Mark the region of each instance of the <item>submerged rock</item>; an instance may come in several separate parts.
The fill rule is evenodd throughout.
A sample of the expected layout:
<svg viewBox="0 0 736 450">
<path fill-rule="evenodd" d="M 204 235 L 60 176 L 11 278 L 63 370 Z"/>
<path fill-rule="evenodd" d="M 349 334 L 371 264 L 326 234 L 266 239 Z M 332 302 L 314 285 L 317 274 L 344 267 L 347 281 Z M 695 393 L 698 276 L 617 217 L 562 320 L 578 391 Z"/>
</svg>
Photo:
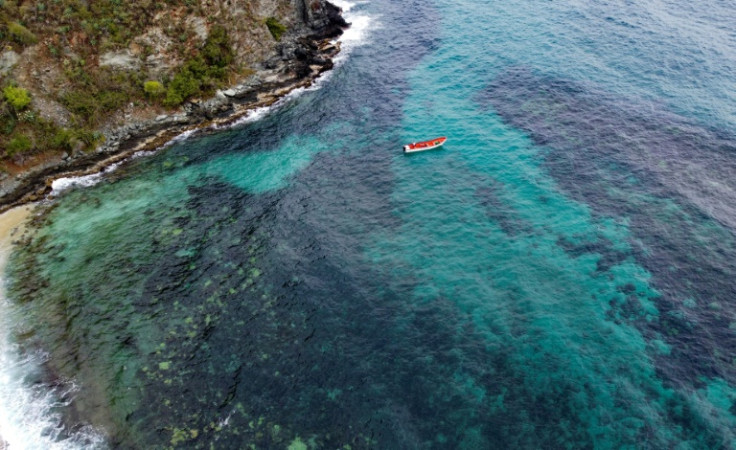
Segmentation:
<svg viewBox="0 0 736 450">
<path fill-rule="evenodd" d="M 652 274 L 651 284 L 662 294 L 655 301 L 660 314 L 647 320 L 638 320 L 641 308 L 633 298 L 612 306 L 620 318 L 629 318 L 648 335 L 659 336 L 672 352 L 658 356 L 659 369 L 677 383 L 693 383 L 696 387 L 706 378 L 718 377 L 736 384 L 736 334 L 730 324 L 736 323 L 736 309 L 733 305 L 733 294 L 736 290 L 736 204 L 736 136 L 731 131 L 708 127 L 650 103 L 613 94 L 601 87 L 537 73 L 527 68 L 514 68 L 498 75 L 476 99 L 482 107 L 491 108 L 509 124 L 527 132 L 533 141 L 547 150 L 540 158 L 549 172 L 569 196 L 589 206 L 597 217 L 624 217 L 632 235 L 631 249 L 624 252 L 602 241 L 582 250 L 561 240 L 557 244 L 576 257 L 581 253 L 601 253 L 598 269 L 604 273 L 631 256 Z M 688 308 L 688 303 L 725 305 L 722 309 Z"/>
</svg>

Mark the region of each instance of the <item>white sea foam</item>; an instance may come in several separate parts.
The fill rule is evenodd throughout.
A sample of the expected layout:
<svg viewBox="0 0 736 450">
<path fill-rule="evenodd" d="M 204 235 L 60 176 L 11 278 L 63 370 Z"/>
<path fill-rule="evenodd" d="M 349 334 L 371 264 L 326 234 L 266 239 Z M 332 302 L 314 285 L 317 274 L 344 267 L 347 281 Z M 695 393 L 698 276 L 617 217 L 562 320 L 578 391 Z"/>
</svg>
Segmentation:
<svg viewBox="0 0 736 450">
<path fill-rule="evenodd" d="M 84 428 L 69 435 L 61 426 L 61 418 L 56 410 L 65 404 L 59 399 L 68 397 L 52 387 L 42 385 L 30 386 L 27 380 L 38 373 L 47 356 L 40 353 L 32 354 L 21 357 L 21 352 L 10 337 L 13 312 L 13 306 L 4 295 L 4 280 L 0 278 L 0 447 L 6 442 L 8 450 L 25 449 L 45 449 L 60 450 L 84 448 L 104 448 L 106 444 L 102 434 L 90 428 Z M 345 19 L 352 25 L 336 41 L 341 42 L 341 51 L 335 59 L 335 67 L 344 63 L 355 48 L 366 43 L 370 31 L 376 27 L 372 16 L 352 11 L 361 4 L 337 0 L 333 4 L 342 8 Z M 333 71 L 328 71 L 320 77 L 309 87 L 295 89 L 272 105 L 255 109 L 229 127 L 236 126 L 257 121 L 304 93 L 319 89 L 329 80 Z M 51 195 L 57 195 L 70 188 L 96 185 L 107 175 L 118 169 L 125 161 L 107 167 L 99 173 L 76 177 L 64 177 L 53 181 Z M 155 151 L 137 152 L 128 160 L 150 155 L 161 149 L 186 140 L 198 131 L 191 130 L 180 134 Z M 5 258 L 9 251 L 5 243 L 0 249 L 0 259 Z"/>
<path fill-rule="evenodd" d="M 139 151 L 122 161 L 107 166 L 99 172 L 87 175 L 72 177 L 63 177 L 53 180 L 51 185 L 52 189 L 50 195 L 55 196 L 71 188 L 86 187 L 92 186 L 100 182 L 104 177 L 115 171 L 124 164 L 129 161 L 154 154 L 160 150 L 185 140 L 197 132 L 197 130 L 188 130 L 178 135 L 167 142 L 160 147 L 154 150 Z"/>
<path fill-rule="evenodd" d="M 335 59 L 335 64 L 338 65 L 345 61 L 354 49 L 367 43 L 371 32 L 378 28 L 376 18 L 367 14 L 352 10 L 357 6 L 365 4 L 368 2 L 360 2 L 354 3 L 340 0 L 332 2 L 343 10 L 343 16 L 350 26 L 337 40 L 341 43 L 341 51 Z"/>
<path fill-rule="evenodd" d="M 55 196 L 68 189 L 74 187 L 84 187 L 91 186 L 99 182 L 102 176 L 102 172 L 88 175 L 76 177 L 64 177 L 56 179 L 52 183 L 52 190 L 51 195 Z"/>
<path fill-rule="evenodd" d="M 184 141 L 188 139 L 200 130 L 195 129 L 191 129 L 183 132 L 173 138 L 167 142 L 157 149 L 152 151 L 144 151 L 138 152 L 132 156 L 135 158 L 142 156 L 146 156 L 154 153 L 159 150 Z"/>
<path fill-rule="evenodd" d="M 105 448 L 103 435 L 89 428 L 71 432 L 63 428 L 58 409 L 66 404 L 60 399 L 69 398 L 74 394 L 70 391 L 64 392 L 57 388 L 51 387 L 41 383 L 33 384 L 31 380 L 38 378 L 41 368 L 47 357 L 44 353 L 22 353 L 13 340 L 12 335 L 18 312 L 5 295 L 5 280 L 0 277 L 0 448 L 6 443 L 8 450 L 26 449 L 61 450 L 83 448 Z M 4 272 L 5 263 L 11 249 L 9 229 L 16 227 L 26 215 L 18 210 L 12 210 L 2 215 L 2 236 L 0 236 L 0 274 Z M 63 383 L 69 389 L 76 389 L 72 383 Z"/>
<path fill-rule="evenodd" d="M 372 17 L 365 14 L 351 12 L 356 6 L 368 3 L 369 2 L 349 2 L 341 0 L 331 2 L 342 9 L 344 18 L 351 26 L 332 43 L 340 43 L 340 52 L 333 60 L 336 69 L 346 61 L 353 49 L 366 43 L 370 31 L 376 28 Z M 318 90 L 329 80 L 335 69 L 322 73 L 310 86 L 294 89 L 271 105 L 254 109 L 238 120 L 229 124 L 221 126 L 212 126 L 216 129 L 232 128 L 257 121 L 282 107 L 289 102 L 307 92 Z"/>
<path fill-rule="evenodd" d="M 294 89 L 270 105 L 256 108 L 247 112 L 244 116 L 233 122 L 225 125 L 213 125 L 211 129 L 221 129 L 234 128 L 246 124 L 255 122 L 259 120 L 282 107 L 294 99 L 306 92 L 318 89 L 324 81 L 324 77 L 320 77 L 311 85 L 306 87 L 302 87 Z"/>
<path fill-rule="evenodd" d="M 268 106 L 259 107 L 249 111 L 242 117 L 231 123 L 223 125 L 212 125 L 211 128 L 216 130 L 233 128 L 245 124 L 255 122 L 266 116 L 272 111 L 280 107 L 283 98 L 273 104 Z"/>
<path fill-rule="evenodd" d="M 71 432 L 63 428 L 60 415 L 55 411 L 67 404 L 60 398 L 68 398 L 74 391 L 63 391 L 41 384 L 32 386 L 28 382 L 28 378 L 38 372 L 47 357 L 40 353 L 29 355 L 23 358 L 19 357 L 19 351 L 15 345 L 10 343 L 7 334 L 8 324 L 3 324 L 3 335 L 0 339 L 0 421 L 0 442 L 5 441 L 9 450 L 24 449 L 62 450 L 82 448 L 105 448 L 104 436 L 90 427 Z M 1 304 L 0 309 L 4 316 L 8 310 L 8 304 Z"/>
<path fill-rule="evenodd" d="M 105 167 L 101 172 L 82 176 L 72 177 L 65 177 L 59 178 L 53 181 L 51 186 L 52 188 L 51 196 L 55 196 L 68 189 L 76 187 L 86 187 L 94 185 L 101 181 L 104 176 L 113 172 L 119 168 L 124 161 Z M 132 159 L 135 155 L 132 157 L 127 159 Z"/>
<path fill-rule="evenodd" d="M 341 66 L 348 58 L 353 49 L 366 43 L 370 32 L 376 28 L 374 18 L 364 13 L 353 12 L 354 8 L 368 2 L 349 2 L 341 0 L 331 2 L 343 10 L 343 16 L 351 25 L 341 36 L 333 41 L 341 43 L 341 51 L 334 59 L 335 68 Z M 76 177 L 65 177 L 57 179 L 52 182 L 52 197 L 71 188 L 88 187 L 99 183 L 105 175 L 112 173 L 128 160 L 150 155 L 157 151 L 188 139 L 199 131 L 195 129 L 186 131 L 178 135 L 154 151 L 145 151 L 137 153 L 127 160 L 107 167 L 102 172 Z M 220 126 L 213 124 L 212 129 L 220 129 L 231 128 L 258 121 L 269 114 L 279 109 L 292 100 L 307 92 L 319 89 L 330 79 L 334 70 L 324 73 L 309 86 L 295 89 L 271 105 L 257 108 L 248 112 L 245 116 L 232 123 Z"/>
</svg>

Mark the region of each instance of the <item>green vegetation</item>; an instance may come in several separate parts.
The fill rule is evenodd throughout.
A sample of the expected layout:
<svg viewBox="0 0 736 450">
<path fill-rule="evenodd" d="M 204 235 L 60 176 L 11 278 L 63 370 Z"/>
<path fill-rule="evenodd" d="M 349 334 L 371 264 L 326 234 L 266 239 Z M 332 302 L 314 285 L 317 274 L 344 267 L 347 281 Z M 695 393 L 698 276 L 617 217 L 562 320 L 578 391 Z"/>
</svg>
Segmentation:
<svg viewBox="0 0 736 450">
<path fill-rule="evenodd" d="M 19 23 L 15 22 L 11 22 L 7 24 L 7 29 L 9 34 L 13 40 L 20 44 L 25 45 L 30 45 L 34 44 L 38 42 L 38 38 L 29 30 L 25 27 Z"/>
<path fill-rule="evenodd" d="M 48 152 L 72 152 L 92 149 L 100 140 L 102 135 L 91 132 L 109 122 L 122 108 L 151 106 L 177 107 L 191 98 L 207 96 L 228 83 L 235 75 L 242 76 L 248 72 L 247 67 L 236 65 L 228 31 L 236 24 L 227 17 L 215 19 L 196 0 L 143 0 L 132 2 L 117 0 L 43 0 L 35 2 L 20 0 L 0 0 L 0 51 L 12 50 L 21 55 L 29 46 L 36 45 L 32 61 L 22 55 L 20 66 L 33 70 L 45 70 L 42 77 L 18 80 L 12 70 L 0 82 L 0 171 L 11 162 L 23 164 L 32 156 Z M 98 66 L 102 53 L 130 49 L 143 71 Z M 149 73 L 142 64 L 146 57 L 160 51 L 158 42 L 167 42 L 165 52 L 183 63 L 177 68 L 161 68 Z M 64 126 L 47 119 L 56 103 L 62 105 L 70 114 L 64 118 Z M 272 16 L 266 22 L 270 32 L 278 41 L 287 28 Z M 263 21 L 248 11 L 246 24 L 238 16 L 237 29 L 262 26 Z M 151 41 L 135 39 L 153 29 L 162 34 Z M 41 78 L 51 80 L 42 91 L 37 80 Z M 209 31 L 206 40 L 201 41 L 202 24 Z"/>
<path fill-rule="evenodd" d="M 211 29 L 208 37 L 202 49 L 202 55 L 210 65 L 222 68 L 226 67 L 231 64 L 233 60 L 233 56 L 227 31 L 223 26 L 218 25 L 214 25 Z"/>
<path fill-rule="evenodd" d="M 145 0 L 132 2 L 117 0 L 99 0 L 91 2 L 80 0 L 52 0 L 44 2 L 26 2 L 7 0 L 0 5 L 0 23 L 5 22 L 8 32 L 17 43 L 25 45 L 34 44 L 37 40 L 32 30 L 41 31 L 44 26 L 49 30 L 54 30 L 57 35 L 66 35 L 77 32 L 85 34 L 91 47 L 99 49 L 127 46 L 140 31 L 149 24 L 156 12 L 167 8 L 178 6 L 179 2 L 172 0 L 159 1 Z"/>
<path fill-rule="evenodd" d="M 8 84 L 3 88 L 0 106 L 0 147 L 6 150 L 0 154 L 0 159 L 16 158 L 45 151 L 71 151 L 93 148 L 101 139 L 102 135 L 90 131 L 98 126 L 103 120 L 129 103 L 163 102 L 166 106 L 177 106 L 192 97 L 206 95 L 224 85 L 232 69 L 233 55 L 227 31 L 224 27 L 215 25 L 211 28 L 208 38 L 203 43 L 166 84 L 151 80 L 145 81 L 139 72 L 116 71 L 88 65 L 85 58 L 78 56 L 64 60 L 64 73 L 69 81 L 67 87 L 56 95 L 55 100 L 65 106 L 71 114 L 72 128 L 62 128 L 49 121 L 40 119 L 36 111 L 30 109 L 31 97 L 27 90 L 14 84 Z"/>
<path fill-rule="evenodd" d="M 69 128 L 62 128 L 50 121 L 40 118 L 37 112 L 30 108 L 31 97 L 25 88 L 11 84 L 5 86 L 2 90 L 3 94 L 0 98 L 0 150 L 0 159 L 15 159 L 21 161 L 27 157 L 40 152 L 49 151 L 68 151 L 91 148 L 102 139 L 102 135 L 80 126 Z M 80 103 L 84 100 L 80 95 L 78 99 Z"/>
<path fill-rule="evenodd" d="M 31 100 L 30 96 L 26 89 L 25 89 L 11 85 L 4 87 L 3 92 L 5 99 L 15 111 L 21 111 L 30 104 Z"/>
<path fill-rule="evenodd" d="M 93 84 L 88 86 L 89 91 L 85 92 L 81 89 L 76 89 L 62 94 L 59 99 L 61 103 L 69 109 L 75 116 L 77 122 L 82 125 L 94 126 L 107 114 L 115 111 L 121 108 L 130 97 L 126 92 L 108 89 Z"/>
<path fill-rule="evenodd" d="M 62 128 L 57 131 L 54 136 L 52 142 L 53 147 L 70 151 L 75 149 L 75 147 L 86 148 L 102 140 L 102 135 L 98 132 L 94 132 L 83 129 L 72 129 Z"/>
<path fill-rule="evenodd" d="M 219 26 L 213 26 L 209 35 L 199 54 L 185 63 L 168 85 L 164 104 L 168 106 L 175 106 L 179 105 L 192 96 L 210 93 L 223 85 L 228 73 L 227 69 L 233 59 L 232 53 L 226 28 Z"/>
<path fill-rule="evenodd" d="M 150 98 L 158 98 L 165 94 L 166 90 L 160 82 L 156 81 L 146 81 L 144 84 L 144 91 L 146 95 Z"/>
<path fill-rule="evenodd" d="M 286 32 L 287 28 L 282 24 L 274 17 L 270 17 L 266 20 L 266 24 L 270 32 L 275 40 L 279 41 L 282 35 Z"/>
<path fill-rule="evenodd" d="M 119 110 L 130 102 L 145 101 L 144 84 L 140 74 L 136 72 L 115 71 L 110 69 L 85 66 L 84 61 L 67 64 L 66 74 L 71 85 L 57 95 L 57 100 L 67 108 L 73 115 L 73 122 L 78 126 L 85 128 L 93 128 L 112 113 Z"/>
<path fill-rule="evenodd" d="M 7 152 L 9 156 L 13 156 L 19 153 L 25 152 L 31 149 L 32 144 L 30 138 L 25 135 L 21 134 L 13 137 L 8 143 L 6 152 Z"/>
</svg>

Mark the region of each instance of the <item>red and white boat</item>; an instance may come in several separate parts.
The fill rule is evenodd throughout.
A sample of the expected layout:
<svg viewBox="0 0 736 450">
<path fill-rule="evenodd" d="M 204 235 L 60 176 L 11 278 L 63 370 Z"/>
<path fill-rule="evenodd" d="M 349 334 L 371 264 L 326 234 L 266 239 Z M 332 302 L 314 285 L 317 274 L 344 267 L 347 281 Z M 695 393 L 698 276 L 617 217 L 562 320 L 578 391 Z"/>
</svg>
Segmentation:
<svg viewBox="0 0 736 450">
<path fill-rule="evenodd" d="M 440 147 L 446 142 L 447 138 L 445 136 L 425 141 L 408 144 L 403 146 L 403 153 L 410 153 L 423 151 L 435 149 Z"/>
</svg>

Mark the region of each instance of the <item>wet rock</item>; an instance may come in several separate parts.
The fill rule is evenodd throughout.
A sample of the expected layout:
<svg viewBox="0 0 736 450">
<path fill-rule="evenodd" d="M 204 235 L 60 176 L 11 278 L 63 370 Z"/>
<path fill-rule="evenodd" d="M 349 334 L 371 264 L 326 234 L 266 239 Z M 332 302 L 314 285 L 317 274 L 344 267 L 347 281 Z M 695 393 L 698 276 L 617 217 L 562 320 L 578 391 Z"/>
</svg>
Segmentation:
<svg viewBox="0 0 736 450">
<path fill-rule="evenodd" d="M 342 9 L 328 2 L 324 2 L 321 8 L 311 14 L 309 25 L 315 32 L 316 39 L 324 39 L 337 37 L 341 34 L 343 29 L 347 28 L 350 25 L 345 21 L 341 15 Z"/>
<path fill-rule="evenodd" d="M 119 128 L 103 130 L 104 140 L 93 152 L 84 153 L 84 143 L 74 143 L 72 149 L 54 161 L 53 166 L 45 167 L 37 173 L 28 173 L 4 181 L 1 177 L 0 206 L 24 201 L 24 196 L 34 192 L 47 177 L 70 170 L 84 170 L 110 156 L 134 148 L 148 139 L 157 146 L 163 143 L 158 139 L 163 139 L 196 124 L 215 119 L 226 117 L 234 111 L 240 112 L 273 100 L 287 93 L 291 88 L 302 85 L 312 78 L 332 67 L 331 59 L 340 49 L 326 40 L 339 35 L 348 24 L 340 16 L 340 9 L 324 1 L 301 4 L 303 24 L 295 26 L 289 36 L 284 36 L 279 52 L 261 65 L 259 71 L 237 85 L 217 93 L 214 98 L 204 101 L 189 102 L 182 107 L 183 112 L 172 115 L 161 115 L 153 119 L 138 123 L 130 123 Z M 160 28 L 154 28 L 135 39 L 130 49 L 108 52 L 100 56 L 98 64 L 116 69 L 138 70 L 144 67 L 142 48 L 150 48 L 151 52 L 145 59 L 145 70 L 154 78 L 179 66 L 182 61 L 169 60 L 165 49 L 173 43 Z M 10 50 L 0 54 L 0 68 L 19 58 Z M 188 24 L 200 38 L 203 34 L 202 23 L 197 20 Z M 45 108 L 52 118 L 60 105 L 50 104 Z M 78 56 L 65 53 L 72 60 Z"/>
</svg>

